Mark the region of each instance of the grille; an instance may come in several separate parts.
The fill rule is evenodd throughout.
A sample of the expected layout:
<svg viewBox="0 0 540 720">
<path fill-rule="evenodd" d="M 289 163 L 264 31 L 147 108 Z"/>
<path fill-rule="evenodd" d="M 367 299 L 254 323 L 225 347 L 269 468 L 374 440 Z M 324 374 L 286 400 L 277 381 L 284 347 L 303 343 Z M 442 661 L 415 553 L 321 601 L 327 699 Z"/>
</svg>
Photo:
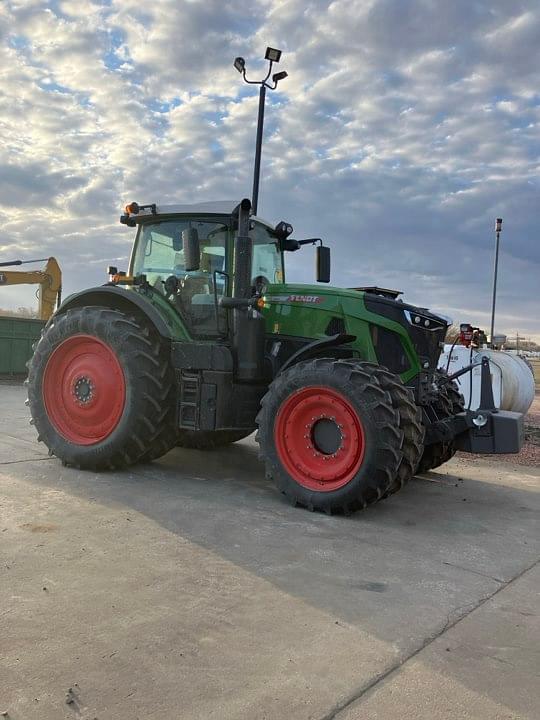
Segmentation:
<svg viewBox="0 0 540 720">
<path fill-rule="evenodd" d="M 397 334 L 381 326 L 371 325 L 370 330 L 372 340 L 379 364 L 387 368 L 391 371 L 397 374 L 401 374 L 410 369 L 410 363 L 402 345 L 400 338 Z"/>
</svg>

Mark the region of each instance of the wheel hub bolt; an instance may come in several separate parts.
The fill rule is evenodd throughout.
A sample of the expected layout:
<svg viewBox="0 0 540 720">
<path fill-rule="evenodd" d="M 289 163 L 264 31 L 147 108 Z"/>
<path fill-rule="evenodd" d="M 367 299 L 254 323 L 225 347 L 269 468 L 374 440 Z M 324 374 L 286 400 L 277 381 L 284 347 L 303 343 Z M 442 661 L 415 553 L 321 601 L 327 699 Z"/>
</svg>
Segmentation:
<svg viewBox="0 0 540 720">
<path fill-rule="evenodd" d="M 73 393 L 76 399 L 81 403 L 86 404 L 90 402 L 94 396 L 95 392 L 95 388 L 89 377 L 81 376 L 76 382 L 73 389 Z"/>
</svg>

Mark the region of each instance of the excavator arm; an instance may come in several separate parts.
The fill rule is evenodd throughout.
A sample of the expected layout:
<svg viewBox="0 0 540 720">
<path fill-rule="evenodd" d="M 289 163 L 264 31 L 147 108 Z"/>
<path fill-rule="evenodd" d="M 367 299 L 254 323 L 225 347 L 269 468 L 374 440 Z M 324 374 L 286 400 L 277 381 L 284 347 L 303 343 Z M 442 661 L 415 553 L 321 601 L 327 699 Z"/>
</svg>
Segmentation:
<svg viewBox="0 0 540 720">
<path fill-rule="evenodd" d="M 43 270 L 29 271 L 0 270 L 0 285 L 38 284 L 39 317 L 46 322 L 52 315 L 61 302 L 61 280 L 62 282 L 61 270 L 57 261 L 54 257 L 49 257 Z"/>
</svg>

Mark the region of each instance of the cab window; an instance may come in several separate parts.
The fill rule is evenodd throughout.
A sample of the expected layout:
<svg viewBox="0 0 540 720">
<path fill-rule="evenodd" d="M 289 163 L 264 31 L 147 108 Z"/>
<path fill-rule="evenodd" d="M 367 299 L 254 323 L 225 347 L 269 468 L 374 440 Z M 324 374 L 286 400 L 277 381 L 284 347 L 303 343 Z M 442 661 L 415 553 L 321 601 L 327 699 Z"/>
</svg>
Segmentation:
<svg viewBox="0 0 540 720">
<path fill-rule="evenodd" d="M 141 224 L 138 236 L 132 271 L 134 275 L 144 274 L 152 288 L 165 295 L 176 308 L 193 334 L 201 336 L 217 334 L 217 322 L 215 304 L 215 294 L 219 297 L 225 292 L 225 284 L 222 276 L 218 274 L 214 275 L 215 271 L 225 272 L 226 266 L 226 248 L 229 235 L 229 226 L 223 223 L 203 220 L 181 219 Z M 185 271 L 185 265 L 182 238 L 182 231 L 189 228 L 196 228 L 199 239 L 200 255 L 200 268 L 195 271 Z M 171 284 L 166 282 L 172 275 L 177 281 L 175 291 L 170 291 Z"/>
<path fill-rule="evenodd" d="M 253 244 L 252 277 L 252 283 L 259 286 L 269 284 L 280 283 L 284 282 L 283 265 L 282 253 L 280 252 L 277 238 L 272 230 L 259 222 L 255 222 L 252 232 Z"/>
</svg>

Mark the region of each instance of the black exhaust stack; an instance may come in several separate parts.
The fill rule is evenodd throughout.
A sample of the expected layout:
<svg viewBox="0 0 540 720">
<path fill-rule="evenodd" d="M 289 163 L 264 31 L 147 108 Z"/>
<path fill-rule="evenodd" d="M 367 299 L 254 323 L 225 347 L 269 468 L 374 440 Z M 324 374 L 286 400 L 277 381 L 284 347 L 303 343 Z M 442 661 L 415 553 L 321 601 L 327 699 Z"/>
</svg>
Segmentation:
<svg viewBox="0 0 540 720">
<path fill-rule="evenodd" d="M 234 252 L 233 295 L 234 299 L 249 299 L 251 295 L 252 240 L 249 235 L 249 230 L 251 206 L 251 201 L 245 197 L 233 212 L 233 217 L 237 218 L 237 222 L 238 226 Z"/>
<path fill-rule="evenodd" d="M 239 381 L 250 382 L 261 382 L 264 378 L 264 364 L 265 322 L 263 317 L 257 310 L 253 301 L 252 290 L 252 259 L 253 243 L 249 234 L 251 203 L 250 199 L 244 199 L 237 207 L 233 214 L 237 219 L 238 227 L 234 253 L 233 288 L 233 296 L 230 301 L 222 304 L 233 309 L 233 347 L 236 359 L 236 376 Z"/>
</svg>

